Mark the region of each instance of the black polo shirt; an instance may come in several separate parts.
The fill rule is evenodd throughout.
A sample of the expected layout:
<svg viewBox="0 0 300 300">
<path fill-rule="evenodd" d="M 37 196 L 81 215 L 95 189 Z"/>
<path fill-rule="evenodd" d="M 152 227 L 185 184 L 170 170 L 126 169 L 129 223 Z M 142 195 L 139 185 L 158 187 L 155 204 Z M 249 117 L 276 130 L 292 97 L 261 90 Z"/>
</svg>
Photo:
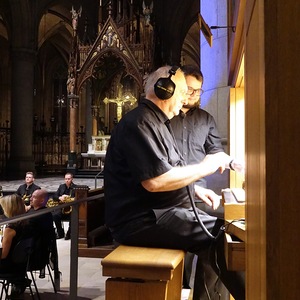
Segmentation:
<svg viewBox="0 0 300 300">
<path fill-rule="evenodd" d="M 28 186 L 27 185 L 26 183 L 21 185 L 20 184 L 19 188 L 18 188 L 16 193 L 22 197 L 26 195 L 26 196 L 30 196 L 30 198 L 32 194 L 35 190 L 40 189 L 41 189 L 40 187 L 33 183 Z"/>
<path fill-rule="evenodd" d="M 141 102 L 138 107 L 127 113 L 120 121 L 113 131 L 110 139 L 105 160 L 104 173 L 105 202 L 106 212 L 106 222 L 109 227 L 116 227 L 138 218 L 148 215 L 154 209 L 162 209 L 177 206 L 189 207 L 189 199 L 186 187 L 174 191 L 162 192 L 149 192 L 142 187 L 141 182 L 145 180 L 159 176 L 167 172 L 175 166 L 179 166 L 184 164 L 183 160 L 177 148 L 175 140 L 167 125 L 169 121 L 167 117 L 155 104 L 145 98 Z"/>
<path fill-rule="evenodd" d="M 171 124 L 179 150 L 187 164 L 195 164 L 201 162 L 207 154 L 212 154 L 224 151 L 216 124 L 216 123 L 212 115 L 200 108 L 194 108 L 189 110 L 186 115 L 182 112 L 177 116 L 171 119 Z M 203 178 L 196 182 L 201 186 L 206 187 L 206 180 Z"/>
<path fill-rule="evenodd" d="M 59 197 L 63 195 L 68 195 L 72 198 L 76 197 L 75 196 L 75 190 L 76 184 L 74 184 L 73 181 L 69 187 L 64 183 L 59 185 L 58 189 L 57 190 L 53 195 L 53 200 L 58 201 L 59 201 Z"/>
</svg>

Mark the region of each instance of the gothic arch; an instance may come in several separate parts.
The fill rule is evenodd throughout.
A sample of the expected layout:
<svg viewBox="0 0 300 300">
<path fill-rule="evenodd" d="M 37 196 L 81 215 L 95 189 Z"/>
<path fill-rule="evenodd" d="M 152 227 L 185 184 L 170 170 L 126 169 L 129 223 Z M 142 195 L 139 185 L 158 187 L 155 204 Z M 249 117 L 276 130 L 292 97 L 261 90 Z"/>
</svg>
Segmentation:
<svg viewBox="0 0 300 300">
<path fill-rule="evenodd" d="M 143 87 L 142 86 L 142 78 L 141 71 L 133 64 L 131 62 L 127 56 L 114 50 L 115 49 L 104 49 L 104 50 L 95 55 L 84 67 L 84 68 L 80 73 L 78 77 L 78 91 L 81 89 L 84 82 L 91 77 L 95 75 L 95 67 L 99 61 L 103 60 L 104 57 L 107 56 L 111 55 L 115 57 L 120 59 L 123 62 L 126 74 L 132 76 L 135 80 L 138 86 L 140 92 L 142 92 Z"/>
</svg>

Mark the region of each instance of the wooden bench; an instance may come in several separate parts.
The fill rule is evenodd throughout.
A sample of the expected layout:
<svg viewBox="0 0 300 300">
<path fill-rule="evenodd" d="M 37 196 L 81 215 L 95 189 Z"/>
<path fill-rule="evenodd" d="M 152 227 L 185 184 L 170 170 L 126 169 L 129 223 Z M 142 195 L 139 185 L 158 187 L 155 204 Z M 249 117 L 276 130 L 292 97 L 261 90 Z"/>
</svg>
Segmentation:
<svg viewBox="0 0 300 300">
<path fill-rule="evenodd" d="M 181 300 L 182 281 L 184 258 L 184 251 L 180 250 L 168 249 L 152 248 L 136 247 L 120 245 L 101 261 L 103 269 L 103 276 L 108 276 L 105 291 L 106 295 L 105 300 L 169 300 Z"/>
<path fill-rule="evenodd" d="M 100 188 L 89 190 L 89 186 L 79 186 L 75 192 L 75 200 L 80 199 L 88 199 L 89 201 L 81 203 L 79 206 L 78 251 L 78 256 L 81 257 L 103 258 L 113 250 L 115 249 L 112 239 L 108 230 L 105 226 L 104 211 L 105 204 L 104 201 L 104 188 Z"/>
</svg>

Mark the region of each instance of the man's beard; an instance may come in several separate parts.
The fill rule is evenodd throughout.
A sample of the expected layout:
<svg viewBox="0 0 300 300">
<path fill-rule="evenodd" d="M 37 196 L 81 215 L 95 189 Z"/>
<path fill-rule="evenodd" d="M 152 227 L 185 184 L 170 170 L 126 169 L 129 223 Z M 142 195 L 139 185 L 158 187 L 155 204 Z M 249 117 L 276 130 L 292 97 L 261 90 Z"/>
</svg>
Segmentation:
<svg viewBox="0 0 300 300">
<path fill-rule="evenodd" d="M 192 104 L 189 104 L 183 105 L 183 109 L 184 108 L 190 109 L 196 107 L 200 107 L 200 100 L 197 101 Z"/>
</svg>

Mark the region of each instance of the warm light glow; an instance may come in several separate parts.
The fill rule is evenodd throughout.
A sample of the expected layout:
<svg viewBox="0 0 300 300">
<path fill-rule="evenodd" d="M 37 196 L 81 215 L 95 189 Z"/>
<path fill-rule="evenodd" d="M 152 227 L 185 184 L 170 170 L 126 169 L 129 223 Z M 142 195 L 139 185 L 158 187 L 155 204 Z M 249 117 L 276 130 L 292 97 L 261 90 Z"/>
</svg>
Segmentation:
<svg viewBox="0 0 300 300">
<path fill-rule="evenodd" d="M 118 88 L 118 95 L 116 98 L 110 99 L 106 97 L 103 101 L 106 105 L 109 103 L 113 103 L 117 104 L 117 118 L 118 122 L 119 122 L 122 116 L 123 103 L 130 102 L 131 106 L 132 105 L 138 100 L 129 92 L 128 91 L 123 94 L 122 93 L 122 85 L 119 85 Z"/>
<path fill-rule="evenodd" d="M 230 95 L 230 155 L 240 160 L 245 161 L 245 112 L 244 89 L 244 59 L 242 59 L 236 84 L 235 88 L 231 88 Z M 245 174 L 241 174 L 237 172 L 230 172 L 230 187 L 237 187 L 241 188 L 245 179 Z"/>
</svg>

